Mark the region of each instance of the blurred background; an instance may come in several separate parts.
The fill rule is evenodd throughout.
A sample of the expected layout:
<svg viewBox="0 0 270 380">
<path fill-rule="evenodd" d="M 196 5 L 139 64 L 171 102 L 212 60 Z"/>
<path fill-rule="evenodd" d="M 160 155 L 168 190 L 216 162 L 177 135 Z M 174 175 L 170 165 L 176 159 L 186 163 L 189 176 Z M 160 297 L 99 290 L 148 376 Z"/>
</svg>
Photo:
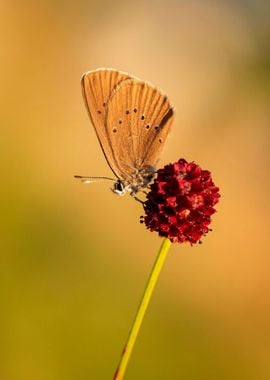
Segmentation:
<svg viewBox="0 0 270 380">
<path fill-rule="evenodd" d="M 261 0 L 145 1 L 31 1 L 8 0 L 0 2 L 0 88 L 1 106 L 0 163 L 1 167 L 0 312 L 0 380 L 38 380 L 111 379 L 114 372 L 161 240 L 138 222 L 143 208 L 130 197 L 118 198 L 109 189 L 111 183 L 85 185 L 73 179 L 73 174 L 111 176 L 86 111 L 81 94 L 80 79 L 83 72 L 100 67 L 113 67 L 130 73 L 153 83 L 167 93 L 176 109 L 176 119 L 159 166 L 183 157 L 211 170 L 215 183 L 220 186 L 222 197 L 212 224 L 213 231 L 198 246 L 174 245 L 163 270 L 137 342 L 127 373 L 126 379 L 185 380 L 265 380 L 270 378 L 270 317 L 269 192 L 270 44 L 269 2 Z"/>
</svg>

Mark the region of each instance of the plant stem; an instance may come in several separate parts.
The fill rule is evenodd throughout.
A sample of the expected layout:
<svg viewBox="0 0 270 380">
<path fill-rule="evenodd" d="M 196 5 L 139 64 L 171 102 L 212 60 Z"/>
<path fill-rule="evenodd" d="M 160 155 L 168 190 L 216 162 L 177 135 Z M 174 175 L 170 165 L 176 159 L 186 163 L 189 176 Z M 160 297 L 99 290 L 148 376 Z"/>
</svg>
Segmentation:
<svg viewBox="0 0 270 380">
<path fill-rule="evenodd" d="M 170 240 L 165 237 L 162 243 L 157 257 L 153 267 L 149 278 L 142 298 L 134 320 L 133 324 L 128 337 L 127 342 L 123 350 L 121 358 L 118 367 L 114 376 L 114 380 L 123 380 L 124 376 L 132 351 L 141 325 L 155 286 L 161 270 L 165 261 L 167 254 L 171 244 Z"/>
</svg>

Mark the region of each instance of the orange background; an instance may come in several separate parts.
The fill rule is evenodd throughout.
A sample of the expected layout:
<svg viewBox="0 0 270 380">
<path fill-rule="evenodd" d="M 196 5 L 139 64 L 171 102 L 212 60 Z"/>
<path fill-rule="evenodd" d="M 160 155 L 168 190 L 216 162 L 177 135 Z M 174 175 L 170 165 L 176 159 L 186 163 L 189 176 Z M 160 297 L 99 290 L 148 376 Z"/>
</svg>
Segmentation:
<svg viewBox="0 0 270 380">
<path fill-rule="evenodd" d="M 1 172 L 0 353 L 0 380 L 38 380 L 111 379 L 114 372 L 150 270 L 161 242 L 157 235 L 146 230 L 139 222 L 142 207 L 130 197 L 118 198 L 109 189 L 110 183 L 84 185 L 72 179 L 74 174 L 111 175 L 86 112 L 81 95 L 80 78 L 84 72 L 99 67 L 115 67 L 149 81 L 166 91 L 176 109 L 176 119 L 159 166 L 183 157 L 212 171 L 215 183 L 220 186 L 222 197 L 212 224 L 213 229 L 199 246 L 173 245 L 148 311 L 127 372 L 127 379 L 184 380 L 265 380 L 270 378 L 269 182 L 269 31 L 269 3 L 262 1 L 136 1 L 15 1 L 0 2 L 0 47 L 1 117 L 0 158 Z"/>
</svg>

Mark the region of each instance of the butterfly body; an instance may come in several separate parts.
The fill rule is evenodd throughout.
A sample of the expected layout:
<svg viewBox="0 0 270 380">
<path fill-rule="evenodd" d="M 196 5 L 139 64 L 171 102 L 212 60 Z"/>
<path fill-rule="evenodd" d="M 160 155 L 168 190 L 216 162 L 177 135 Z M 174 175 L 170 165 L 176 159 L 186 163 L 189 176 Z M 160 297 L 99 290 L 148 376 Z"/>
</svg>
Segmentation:
<svg viewBox="0 0 270 380">
<path fill-rule="evenodd" d="M 166 96 L 150 84 L 133 77 L 126 73 L 111 69 L 99 69 L 84 74 L 82 78 L 82 87 L 85 103 L 105 157 L 117 179 L 112 190 L 117 194 L 122 195 L 127 191 L 133 195 L 147 187 L 154 177 L 157 163 L 172 123 L 174 112 Z"/>
<path fill-rule="evenodd" d="M 114 186 L 115 187 L 111 190 L 118 195 L 123 195 L 128 191 L 132 195 L 136 194 L 139 191 L 145 188 L 150 184 L 154 177 L 155 176 L 156 168 L 149 166 L 148 167 L 144 167 L 140 169 L 136 169 L 135 173 L 131 173 L 130 177 L 125 180 L 121 180 L 119 179 L 115 182 Z"/>
</svg>

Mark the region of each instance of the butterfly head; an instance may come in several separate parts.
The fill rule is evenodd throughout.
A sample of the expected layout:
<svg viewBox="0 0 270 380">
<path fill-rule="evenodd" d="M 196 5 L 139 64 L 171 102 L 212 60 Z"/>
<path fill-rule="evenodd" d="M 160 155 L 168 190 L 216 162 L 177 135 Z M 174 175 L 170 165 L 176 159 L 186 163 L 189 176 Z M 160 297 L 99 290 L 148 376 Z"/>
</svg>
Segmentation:
<svg viewBox="0 0 270 380">
<path fill-rule="evenodd" d="M 113 188 L 111 190 L 116 194 L 120 196 L 121 196 L 125 195 L 126 191 L 126 187 L 123 182 L 119 179 L 114 183 L 114 184 Z"/>
</svg>

